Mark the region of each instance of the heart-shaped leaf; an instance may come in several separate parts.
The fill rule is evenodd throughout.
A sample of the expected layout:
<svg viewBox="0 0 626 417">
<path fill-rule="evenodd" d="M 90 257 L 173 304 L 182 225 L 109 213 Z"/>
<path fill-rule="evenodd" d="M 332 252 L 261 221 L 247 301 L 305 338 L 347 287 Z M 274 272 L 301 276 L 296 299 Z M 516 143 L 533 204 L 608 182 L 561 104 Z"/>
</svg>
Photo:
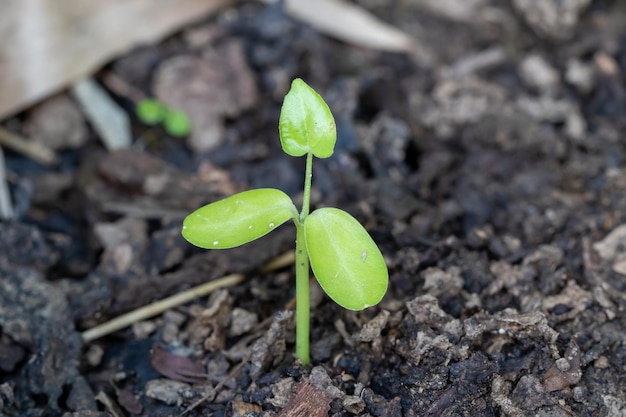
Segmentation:
<svg viewBox="0 0 626 417">
<path fill-rule="evenodd" d="M 346 212 L 335 208 L 323 208 L 315 211 L 307 217 L 304 224 L 306 245 L 312 269 L 323 290 L 338 304 L 347 309 L 354 310 L 360 310 L 376 304 L 380 301 L 386 292 L 388 284 L 388 271 L 382 255 L 376 244 L 364 228 L 356 219 Z"/>
<path fill-rule="evenodd" d="M 328 106 L 321 96 L 317 93 L 301 79 L 297 78 L 293 80 L 290 90 L 285 97 L 281 111 L 279 122 L 279 131 L 281 143 L 284 152 L 292 156 L 301 156 L 310 152 L 318 158 L 326 158 L 332 155 L 336 140 L 336 128 L 333 116 Z"/>
<path fill-rule="evenodd" d="M 235 247 L 247 243 L 263 236 L 290 219 L 299 217 L 297 211 L 291 199 L 282 191 L 275 189 L 256 189 L 236 194 L 198 209 L 186 217 L 183 223 L 182 236 L 191 243 L 204 249 L 225 249 Z"/>
</svg>

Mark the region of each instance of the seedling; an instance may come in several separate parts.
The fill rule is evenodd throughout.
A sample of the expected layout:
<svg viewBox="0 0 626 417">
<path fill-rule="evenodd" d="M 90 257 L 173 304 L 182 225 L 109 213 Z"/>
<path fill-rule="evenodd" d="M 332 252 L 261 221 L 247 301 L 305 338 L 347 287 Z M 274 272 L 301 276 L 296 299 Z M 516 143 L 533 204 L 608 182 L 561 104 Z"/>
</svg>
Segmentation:
<svg viewBox="0 0 626 417">
<path fill-rule="evenodd" d="M 145 124 L 149 126 L 154 126 L 159 124 L 163 121 L 166 111 L 165 105 L 154 99 L 147 98 L 138 102 L 135 109 L 136 114 L 139 119 Z"/>
<path fill-rule="evenodd" d="M 279 131 L 282 148 L 285 153 L 297 157 L 306 155 L 306 166 L 302 209 L 299 214 L 291 198 L 278 189 L 257 189 L 243 192 L 205 206 L 193 212 L 184 220 L 182 234 L 191 244 L 208 249 L 225 249 L 240 246 L 265 235 L 291 219 L 296 225 L 296 356 L 305 364 L 309 364 L 309 263 L 318 282 L 327 295 L 339 305 L 350 310 L 361 310 L 377 304 L 385 294 L 388 284 L 388 271 L 381 252 L 366 230 L 356 219 L 346 212 L 336 208 L 321 208 L 309 213 L 313 157 L 326 158 L 332 155 L 336 140 L 336 127 L 331 111 L 323 99 L 301 79 L 295 79 L 283 103 L 279 123 Z"/>
<path fill-rule="evenodd" d="M 138 102 L 135 110 L 138 118 L 147 125 L 151 126 L 155 126 L 162 123 L 168 134 L 175 137 L 186 137 L 191 131 L 191 123 L 188 116 L 184 112 L 172 109 L 166 106 L 158 100 L 147 98 Z"/>
</svg>

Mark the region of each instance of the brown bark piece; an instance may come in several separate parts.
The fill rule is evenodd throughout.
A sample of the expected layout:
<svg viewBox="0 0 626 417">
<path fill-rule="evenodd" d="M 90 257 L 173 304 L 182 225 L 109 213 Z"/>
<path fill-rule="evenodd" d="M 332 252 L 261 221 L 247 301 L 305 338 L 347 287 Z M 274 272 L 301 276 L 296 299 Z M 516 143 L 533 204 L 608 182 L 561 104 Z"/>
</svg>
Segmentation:
<svg viewBox="0 0 626 417">
<path fill-rule="evenodd" d="M 330 406 L 330 402 L 332 399 L 328 393 L 321 389 L 316 387 L 308 382 L 304 382 L 297 385 L 295 396 L 290 400 L 282 411 L 278 415 L 278 417 L 323 417 L 327 416 Z"/>
</svg>

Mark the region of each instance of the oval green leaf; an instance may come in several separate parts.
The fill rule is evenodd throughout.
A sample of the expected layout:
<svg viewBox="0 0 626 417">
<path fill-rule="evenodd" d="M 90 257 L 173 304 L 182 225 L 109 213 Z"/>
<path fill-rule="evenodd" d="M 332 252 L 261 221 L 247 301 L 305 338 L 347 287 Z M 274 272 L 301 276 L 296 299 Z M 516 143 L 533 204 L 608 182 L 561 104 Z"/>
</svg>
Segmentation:
<svg viewBox="0 0 626 417">
<path fill-rule="evenodd" d="M 166 111 L 165 107 L 158 101 L 154 99 L 143 99 L 137 103 L 136 110 L 136 114 L 139 119 L 145 124 L 151 126 L 157 125 L 162 122 Z"/>
<path fill-rule="evenodd" d="M 310 152 L 318 158 L 326 158 L 332 155 L 336 140 L 336 128 L 333 116 L 328 106 L 321 96 L 302 80 L 298 78 L 293 80 L 290 90 L 285 97 L 282 107 L 279 122 L 279 131 L 281 143 L 284 152 L 292 156 L 301 156 Z"/>
<path fill-rule="evenodd" d="M 379 303 L 386 292 L 388 284 L 388 271 L 381 252 L 366 230 L 356 219 L 346 212 L 335 208 L 323 208 L 315 211 L 306 218 L 304 223 L 306 245 L 312 269 L 323 290 L 338 304 L 347 309 L 354 310 L 361 310 Z"/>
<path fill-rule="evenodd" d="M 163 122 L 165 129 L 171 136 L 178 137 L 184 137 L 190 134 L 192 129 L 191 122 L 187 114 L 181 111 L 173 110 L 169 109 L 165 114 Z"/>
<path fill-rule="evenodd" d="M 256 189 L 237 194 L 216 202 L 207 205 L 195 211 L 186 217 L 183 223 L 182 232 L 183 237 L 191 243 L 199 247 L 207 249 L 226 249 L 242 245 L 265 235 L 273 230 L 291 218 L 297 218 L 298 213 L 291 199 L 282 191 L 275 189 Z"/>
</svg>

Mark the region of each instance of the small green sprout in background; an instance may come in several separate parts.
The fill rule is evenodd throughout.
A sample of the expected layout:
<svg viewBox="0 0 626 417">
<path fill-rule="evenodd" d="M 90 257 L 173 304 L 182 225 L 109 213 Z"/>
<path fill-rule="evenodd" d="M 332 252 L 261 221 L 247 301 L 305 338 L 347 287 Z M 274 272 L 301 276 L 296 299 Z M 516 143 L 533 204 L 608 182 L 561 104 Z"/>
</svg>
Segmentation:
<svg viewBox="0 0 626 417">
<path fill-rule="evenodd" d="M 301 79 L 295 79 L 283 103 L 279 123 L 279 133 L 283 151 L 292 156 L 306 156 L 306 167 L 303 203 L 300 214 L 289 196 L 277 189 L 257 189 L 243 192 L 205 206 L 188 215 L 183 223 L 182 234 L 191 244 L 208 249 L 226 249 L 242 245 L 265 235 L 290 219 L 294 221 L 296 230 L 296 355 L 304 364 L 309 364 L 309 263 L 318 282 L 327 295 L 340 306 L 350 310 L 361 310 L 379 303 L 386 292 L 388 284 L 388 271 L 380 250 L 361 224 L 347 212 L 334 208 L 321 208 L 309 213 L 313 157 L 326 158 L 333 154 L 336 138 L 336 129 L 333 115 L 324 100 Z"/>
<path fill-rule="evenodd" d="M 163 121 L 166 111 L 165 105 L 154 99 L 143 99 L 137 103 L 135 112 L 140 121 L 147 125 L 152 126 L 158 125 Z"/>
<path fill-rule="evenodd" d="M 176 137 L 183 137 L 188 136 L 191 131 L 191 122 L 188 116 L 183 112 L 169 108 L 157 100 L 149 98 L 138 101 L 136 108 L 136 116 L 145 124 L 151 126 L 162 124 L 169 135 Z"/>
<path fill-rule="evenodd" d="M 185 137 L 189 135 L 191 131 L 191 122 L 188 116 L 184 112 L 175 110 L 168 110 L 165 115 L 163 123 L 165 129 L 171 136 L 178 137 Z"/>
</svg>

